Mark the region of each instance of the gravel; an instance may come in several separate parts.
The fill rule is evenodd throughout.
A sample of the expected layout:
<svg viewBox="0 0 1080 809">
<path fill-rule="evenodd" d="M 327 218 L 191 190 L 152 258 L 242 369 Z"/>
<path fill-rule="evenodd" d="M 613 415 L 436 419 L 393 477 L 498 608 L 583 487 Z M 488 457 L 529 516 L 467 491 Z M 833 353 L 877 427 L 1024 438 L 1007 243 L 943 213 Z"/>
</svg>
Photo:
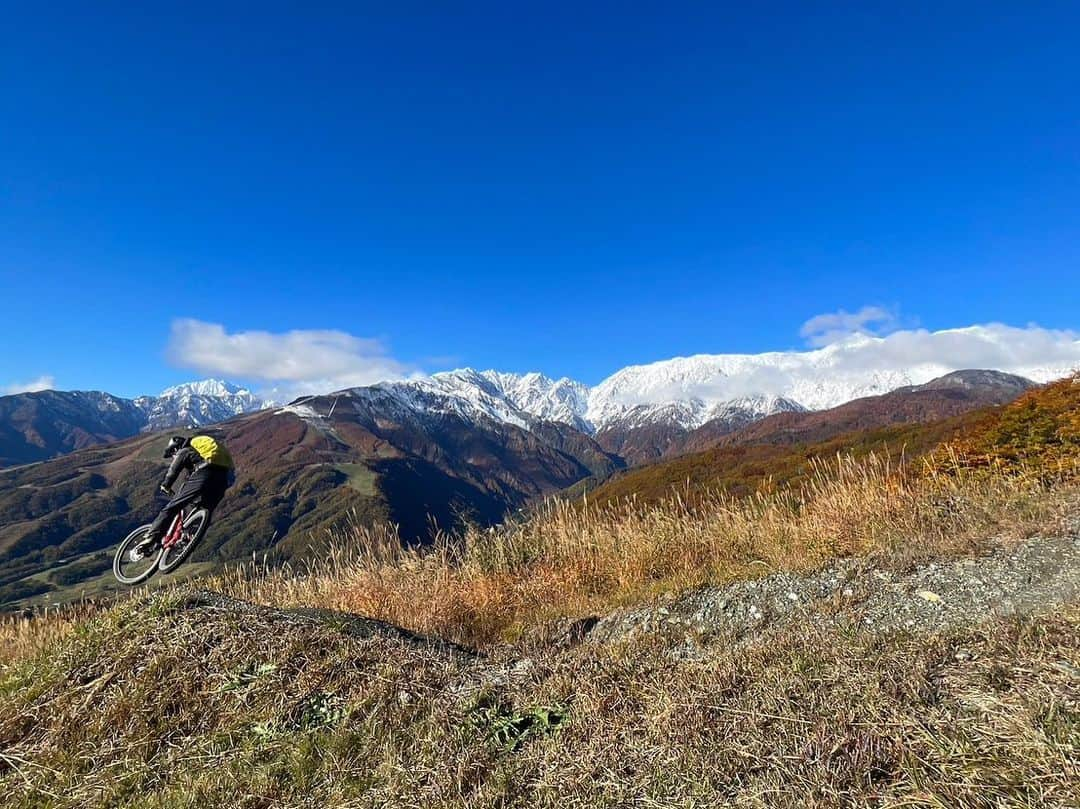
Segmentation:
<svg viewBox="0 0 1080 809">
<path fill-rule="evenodd" d="M 687 639 L 720 636 L 735 640 L 796 621 L 808 621 L 868 631 L 914 630 L 927 631 L 976 624 L 995 616 L 1037 613 L 1080 600 L 1080 535 L 1054 538 L 1034 538 L 983 557 L 929 564 L 904 575 L 867 566 L 865 560 L 844 560 L 813 574 L 778 573 L 759 580 L 694 590 L 671 601 L 617 612 L 600 620 L 587 635 L 590 642 L 613 642 L 643 632 L 686 635 Z"/>
</svg>

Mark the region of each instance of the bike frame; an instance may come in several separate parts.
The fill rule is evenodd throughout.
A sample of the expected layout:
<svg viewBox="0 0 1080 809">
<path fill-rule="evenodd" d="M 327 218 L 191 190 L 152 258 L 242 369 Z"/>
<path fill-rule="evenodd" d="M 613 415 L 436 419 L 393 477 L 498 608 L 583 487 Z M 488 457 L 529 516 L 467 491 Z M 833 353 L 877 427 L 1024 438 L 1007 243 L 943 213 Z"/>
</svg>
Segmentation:
<svg viewBox="0 0 1080 809">
<path fill-rule="evenodd" d="M 183 533 L 183 521 L 188 509 L 184 508 L 177 513 L 172 522 L 169 530 L 162 542 L 163 549 L 167 549 L 171 548 L 179 542 Z"/>
</svg>

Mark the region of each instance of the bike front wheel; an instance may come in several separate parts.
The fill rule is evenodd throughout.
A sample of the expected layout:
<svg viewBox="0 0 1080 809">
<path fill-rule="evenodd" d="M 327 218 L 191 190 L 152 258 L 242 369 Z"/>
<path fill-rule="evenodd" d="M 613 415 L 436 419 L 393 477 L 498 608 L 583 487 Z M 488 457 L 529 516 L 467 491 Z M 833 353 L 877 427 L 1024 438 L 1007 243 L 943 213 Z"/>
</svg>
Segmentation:
<svg viewBox="0 0 1080 809">
<path fill-rule="evenodd" d="M 158 567 L 163 552 L 156 548 L 145 554 L 140 553 L 138 546 L 145 538 L 151 527 L 148 523 L 139 527 L 129 534 L 121 544 L 114 557 L 113 572 L 116 579 L 123 584 L 130 585 L 138 584 L 149 578 Z"/>
<path fill-rule="evenodd" d="M 158 565 L 160 572 L 164 574 L 170 572 L 180 565 L 191 553 L 204 536 L 209 526 L 209 511 L 204 508 L 197 508 L 183 518 L 181 538 L 172 546 L 163 550 Z"/>
</svg>

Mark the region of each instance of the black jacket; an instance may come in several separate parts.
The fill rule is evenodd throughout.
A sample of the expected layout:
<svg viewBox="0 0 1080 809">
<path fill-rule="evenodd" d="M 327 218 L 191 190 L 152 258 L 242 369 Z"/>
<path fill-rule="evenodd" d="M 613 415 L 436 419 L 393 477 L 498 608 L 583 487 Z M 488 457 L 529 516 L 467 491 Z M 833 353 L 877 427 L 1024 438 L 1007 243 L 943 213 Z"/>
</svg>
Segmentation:
<svg viewBox="0 0 1080 809">
<path fill-rule="evenodd" d="M 207 464 L 199 453 L 190 447 L 183 447 L 175 453 L 162 484 L 164 488 L 171 489 L 176 480 L 182 471 L 193 472 L 197 466 Z"/>
</svg>

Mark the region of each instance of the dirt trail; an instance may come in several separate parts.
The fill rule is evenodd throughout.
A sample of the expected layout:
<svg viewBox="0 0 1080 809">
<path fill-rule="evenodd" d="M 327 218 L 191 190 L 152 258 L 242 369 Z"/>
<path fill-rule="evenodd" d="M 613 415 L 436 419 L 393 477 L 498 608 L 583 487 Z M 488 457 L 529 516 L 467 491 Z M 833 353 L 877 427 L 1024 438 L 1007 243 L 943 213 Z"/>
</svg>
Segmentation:
<svg viewBox="0 0 1080 809">
<path fill-rule="evenodd" d="M 1044 612 L 1080 600 L 1080 534 L 1065 537 L 1029 539 L 1017 547 L 998 550 L 987 556 L 944 563 L 932 563 L 904 575 L 873 568 L 861 560 L 844 560 L 814 574 L 778 573 L 759 580 L 697 590 L 668 602 L 614 613 L 600 620 L 588 634 L 593 642 L 615 641 L 640 632 L 702 636 L 720 635 L 738 639 L 769 627 L 807 620 L 821 624 L 842 625 L 872 631 L 903 629 L 926 631 L 976 624 L 995 616 Z"/>
</svg>

